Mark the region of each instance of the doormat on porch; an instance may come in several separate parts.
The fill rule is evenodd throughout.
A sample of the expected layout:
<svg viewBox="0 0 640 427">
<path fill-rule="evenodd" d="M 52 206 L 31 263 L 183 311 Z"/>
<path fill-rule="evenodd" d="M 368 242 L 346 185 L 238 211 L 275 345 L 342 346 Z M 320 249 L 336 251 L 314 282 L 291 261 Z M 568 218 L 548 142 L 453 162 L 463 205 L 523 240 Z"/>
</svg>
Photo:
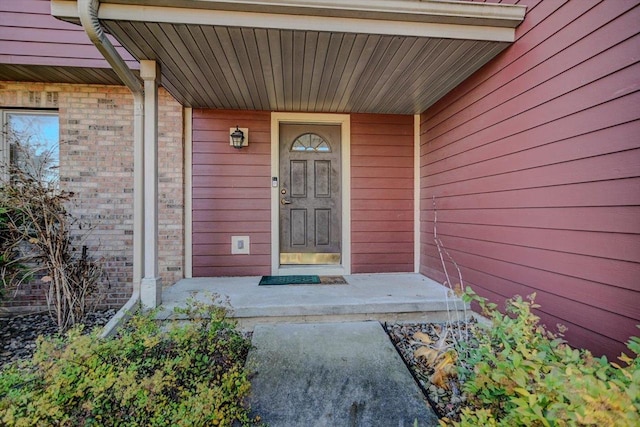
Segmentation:
<svg viewBox="0 0 640 427">
<path fill-rule="evenodd" d="M 283 276 L 262 276 L 259 285 L 282 285 L 305 284 L 321 284 L 320 277 L 316 275 L 287 275 Z"/>
<path fill-rule="evenodd" d="M 321 284 L 326 285 L 347 285 L 348 283 L 344 277 L 342 276 L 320 276 L 320 278 Z"/>
</svg>

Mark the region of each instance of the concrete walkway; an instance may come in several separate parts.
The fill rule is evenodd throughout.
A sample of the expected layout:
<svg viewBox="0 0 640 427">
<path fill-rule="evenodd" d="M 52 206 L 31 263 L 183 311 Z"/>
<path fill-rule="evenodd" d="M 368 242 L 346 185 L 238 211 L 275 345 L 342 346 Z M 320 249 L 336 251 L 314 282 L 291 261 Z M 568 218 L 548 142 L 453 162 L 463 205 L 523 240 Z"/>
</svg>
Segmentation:
<svg viewBox="0 0 640 427">
<path fill-rule="evenodd" d="M 378 322 L 344 322 L 340 323 L 295 324 L 275 324 L 257 325 L 254 330 L 253 339 L 254 349 L 250 352 L 247 367 L 256 374 L 252 379 L 252 394 L 250 402 L 254 411 L 271 427 L 321 426 L 368 427 L 411 427 L 417 419 L 419 426 L 438 426 L 436 415 L 424 399 L 416 383 Z"/>
<path fill-rule="evenodd" d="M 445 321 L 451 316 L 455 318 L 465 306 L 460 299 L 449 295 L 446 288 L 421 274 L 362 274 L 345 276 L 347 285 L 308 285 L 258 286 L 260 277 L 228 277 L 184 279 L 163 291 L 163 303 L 158 319 L 181 319 L 172 312 L 175 307 L 184 307 L 188 298 L 210 302 L 212 293 L 231 306 L 231 314 L 244 329 L 253 329 L 253 349 L 249 355 L 248 368 L 254 371 L 252 401 L 254 409 L 270 427 L 326 426 L 347 427 L 412 427 L 417 419 L 419 426 L 437 426 L 437 419 L 379 322 L 414 321 Z"/>
</svg>

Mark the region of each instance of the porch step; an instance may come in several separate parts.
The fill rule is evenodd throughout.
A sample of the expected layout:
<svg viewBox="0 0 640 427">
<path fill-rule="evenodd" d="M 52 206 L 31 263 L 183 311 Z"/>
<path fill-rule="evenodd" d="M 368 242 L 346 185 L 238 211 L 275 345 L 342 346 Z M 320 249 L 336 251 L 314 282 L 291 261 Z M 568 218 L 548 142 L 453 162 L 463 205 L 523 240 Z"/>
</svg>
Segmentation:
<svg viewBox="0 0 640 427">
<path fill-rule="evenodd" d="M 458 298 L 451 295 L 445 287 L 421 274 L 363 274 L 344 276 L 348 284 L 318 285 L 257 286 L 261 277 L 236 277 L 184 279 L 164 290 L 162 307 L 158 319 L 180 319 L 173 312 L 173 308 L 184 306 L 188 298 L 210 302 L 212 293 L 230 304 L 232 310 L 231 317 L 236 319 L 242 328 L 251 329 L 257 324 L 268 323 L 286 323 L 364 321 L 373 320 L 381 322 L 438 322 L 463 316 L 461 311 L 469 308 Z"/>
</svg>

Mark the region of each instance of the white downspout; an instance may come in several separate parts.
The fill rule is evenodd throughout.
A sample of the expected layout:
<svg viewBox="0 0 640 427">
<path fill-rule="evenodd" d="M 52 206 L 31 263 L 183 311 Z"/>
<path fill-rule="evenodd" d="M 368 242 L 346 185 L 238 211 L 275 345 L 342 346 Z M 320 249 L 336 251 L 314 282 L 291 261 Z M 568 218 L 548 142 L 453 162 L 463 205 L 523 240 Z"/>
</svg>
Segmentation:
<svg viewBox="0 0 640 427">
<path fill-rule="evenodd" d="M 142 268 L 144 259 L 143 233 L 144 225 L 144 201 L 142 191 L 144 180 L 143 147 L 144 139 L 144 90 L 143 86 L 137 77 L 128 67 L 106 35 L 98 20 L 99 0 L 77 0 L 78 12 L 81 23 L 89 38 L 108 62 L 118 76 L 132 93 L 134 100 L 134 189 L 133 198 L 134 221 L 133 240 L 133 288 L 131 297 L 111 320 L 106 325 L 101 335 L 104 337 L 112 335 L 120 324 L 128 319 L 132 313 L 137 309 L 140 301 L 140 285 L 143 274 Z"/>
</svg>

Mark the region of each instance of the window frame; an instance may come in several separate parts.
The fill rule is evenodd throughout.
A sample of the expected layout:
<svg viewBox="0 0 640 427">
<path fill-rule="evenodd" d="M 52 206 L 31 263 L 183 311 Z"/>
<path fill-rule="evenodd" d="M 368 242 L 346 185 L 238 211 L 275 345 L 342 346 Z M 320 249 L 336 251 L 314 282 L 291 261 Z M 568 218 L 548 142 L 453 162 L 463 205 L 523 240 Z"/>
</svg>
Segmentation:
<svg viewBox="0 0 640 427">
<path fill-rule="evenodd" d="M 58 129 L 57 140 L 55 144 L 57 150 L 58 170 L 57 178 L 60 178 L 59 170 L 60 162 L 60 115 L 58 109 L 44 109 L 0 107 L 0 124 L 1 128 L 0 133 L 0 165 L 9 165 L 12 160 L 11 155 L 10 139 L 8 137 L 9 116 L 12 114 L 39 116 L 52 116 L 57 118 Z M 6 183 L 10 179 L 8 167 L 2 167 L 0 173 L 0 179 Z"/>
</svg>

